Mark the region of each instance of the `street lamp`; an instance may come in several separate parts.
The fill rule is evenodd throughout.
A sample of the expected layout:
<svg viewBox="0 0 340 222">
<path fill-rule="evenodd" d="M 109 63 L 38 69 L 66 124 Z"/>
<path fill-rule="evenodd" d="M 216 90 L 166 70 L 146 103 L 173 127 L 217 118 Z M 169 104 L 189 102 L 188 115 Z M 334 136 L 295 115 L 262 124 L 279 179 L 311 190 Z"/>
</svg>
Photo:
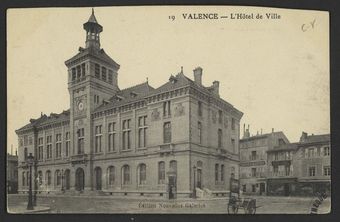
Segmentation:
<svg viewBox="0 0 340 222">
<path fill-rule="evenodd" d="M 197 168 L 194 164 L 193 168 L 194 172 L 194 179 L 193 177 L 194 181 L 194 185 L 193 194 L 193 198 L 196 198 L 196 168 Z"/>
<path fill-rule="evenodd" d="M 32 153 L 29 153 L 29 157 L 28 155 L 26 162 L 27 160 L 27 164 L 29 167 L 29 190 L 28 201 L 27 210 L 32 210 L 34 209 L 32 197 L 32 167 L 34 160 L 34 156 L 33 158 Z"/>
</svg>

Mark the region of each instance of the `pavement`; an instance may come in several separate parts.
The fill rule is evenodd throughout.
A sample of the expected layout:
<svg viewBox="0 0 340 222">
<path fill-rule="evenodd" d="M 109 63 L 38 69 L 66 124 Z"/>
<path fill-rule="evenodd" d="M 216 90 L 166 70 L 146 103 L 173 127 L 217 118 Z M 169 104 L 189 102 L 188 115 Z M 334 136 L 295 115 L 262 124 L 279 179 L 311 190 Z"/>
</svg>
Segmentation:
<svg viewBox="0 0 340 222">
<path fill-rule="evenodd" d="M 182 199 L 170 200 L 158 198 L 154 199 L 145 197 L 128 197 L 124 196 L 120 197 L 112 196 L 87 196 L 83 195 L 79 196 L 51 195 L 39 195 L 37 198 L 37 206 L 50 208 L 49 211 L 39 213 L 89 213 L 93 214 L 110 213 L 114 214 L 121 213 L 176 214 L 227 214 L 228 197 L 198 199 Z M 261 196 L 251 196 L 248 198 L 256 198 L 256 214 L 310 214 L 312 205 L 316 197 L 283 197 Z M 14 195 L 8 195 L 8 211 L 14 213 L 18 212 L 18 206 L 25 206 L 27 203 L 27 196 L 16 194 Z M 331 199 L 327 197 L 318 208 L 318 213 L 329 213 L 331 208 Z M 243 209 L 239 209 L 239 214 L 244 214 Z"/>
</svg>

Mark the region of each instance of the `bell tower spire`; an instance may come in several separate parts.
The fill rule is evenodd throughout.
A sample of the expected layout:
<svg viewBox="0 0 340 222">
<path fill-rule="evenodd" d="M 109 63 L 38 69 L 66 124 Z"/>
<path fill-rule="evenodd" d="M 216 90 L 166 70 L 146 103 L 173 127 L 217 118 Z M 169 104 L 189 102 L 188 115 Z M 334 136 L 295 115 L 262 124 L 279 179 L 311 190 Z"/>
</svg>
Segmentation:
<svg viewBox="0 0 340 222">
<path fill-rule="evenodd" d="M 99 36 L 102 31 L 103 31 L 103 27 L 98 23 L 94 14 L 94 10 L 92 7 L 92 13 L 87 22 L 83 24 L 83 27 L 86 31 L 86 48 L 88 48 L 92 47 L 98 49 L 100 49 L 100 38 Z"/>
</svg>

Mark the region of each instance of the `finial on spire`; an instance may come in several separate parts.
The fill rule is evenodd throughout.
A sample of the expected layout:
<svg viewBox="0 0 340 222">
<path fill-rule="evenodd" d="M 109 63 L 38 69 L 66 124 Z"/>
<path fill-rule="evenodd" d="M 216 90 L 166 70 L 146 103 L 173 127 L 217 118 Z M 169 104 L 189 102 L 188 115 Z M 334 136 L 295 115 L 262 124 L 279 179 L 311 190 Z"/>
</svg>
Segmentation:
<svg viewBox="0 0 340 222">
<path fill-rule="evenodd" d="M 92 13 L 94 16 L 94 8 L 92 6 Z"/>
</svg>

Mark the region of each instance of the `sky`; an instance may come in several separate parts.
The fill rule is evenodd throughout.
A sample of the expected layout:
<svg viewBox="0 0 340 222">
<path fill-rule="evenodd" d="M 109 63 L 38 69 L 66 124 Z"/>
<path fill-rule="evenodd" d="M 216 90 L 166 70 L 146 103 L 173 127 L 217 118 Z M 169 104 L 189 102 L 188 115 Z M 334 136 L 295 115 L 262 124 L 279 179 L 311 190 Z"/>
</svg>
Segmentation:
<svg viewBox="0 0 340 222">
<path fill-rule="evenodd" d="M 203 7 L 198 6 L 192 7 L 159 6 L 139 7 L 95 7 L 96 20 L 104 27 L 101 36 L 101 46 L 121 67 L 118 73 L 118 84 L 121 89 L 144 82 L 148 79 L 150 86 L 157 87 L 168 81 L 170 74 L 177 74 L 183 65 L 185 75 L 193 79 L 193 69 L 198 66 L 203 68 L 203 85 L 210 86 L 214 80 L 220 81 L 220 96 L 244 114 L 241 120 L 241 138 L 244 124 L 249 125 L 251 134 L 255 134 L 262 129 L 264 134 L 272 131 L 272 127 L 276 131 L 283 131 L 291 142 L 298 141 L 302 131 L 315 134 L 330 133 L 329 59 L 329 16 L 327 12 L 253 7 Z M 91 14 L 91 8 L 32 8 L 30 9 L 8 9 L 7 14 L 7 83 L 8 130 L 7 149 L 9 153 L 12 145 L 14 151 L 18 145 L 18 140 L 14 131 L 28 123 L 31 118 L 38 118 L 41 112 L 48 115 L 52 112 L 59 113 L 69 108 L 69 94 L 67 88 L 67 69 L 64 62 L 78 52 L 78 47 L 85 47 L 85 32 L 82 27 Z M 252 13 L 255 18 L 257 14 L 278 13 L 282 19 L 246 19 L 234 20 L 230 19 L 230 13 Z M 182 13 L 216 13 L 220 16 L 229 15 L 228 19 L 206 20 L 184 20 Z M 174 15 L 176 20 L 168 19 Z"/>
</svg>

